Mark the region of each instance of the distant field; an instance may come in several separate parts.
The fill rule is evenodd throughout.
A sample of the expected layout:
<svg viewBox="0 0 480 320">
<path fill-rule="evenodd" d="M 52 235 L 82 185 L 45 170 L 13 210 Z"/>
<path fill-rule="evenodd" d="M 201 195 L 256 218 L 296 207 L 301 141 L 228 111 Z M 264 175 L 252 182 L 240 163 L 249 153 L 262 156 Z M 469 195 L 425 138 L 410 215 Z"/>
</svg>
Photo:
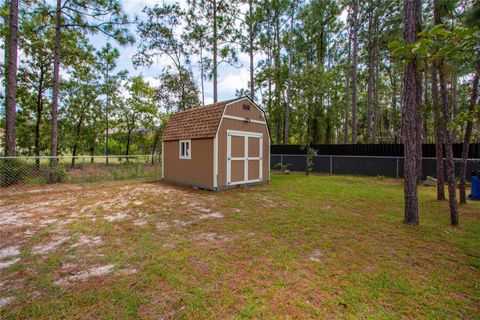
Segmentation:
<svg viewBox="0 0 480 320">
<path fill-rule="evenodd" d="M 133 319 L 366 319 L 480 319 L 480 204 L 472 202 L 460 208 L 460 228 L 449 226 L 448 203 L 435 201 L 435 188 L 420 187 L 421 226 L 403 226 L 403 188 L 400 180 L 341 176 L 305 176 L 298 174 L 285 176 L 274 174 L 270 185 L 213 193 L 159 183 L 117 182 L 106 185 L 41 187 L 19 195 L 0 197 L 0 319 L 96 319 L 100 318 Z"/>
</svg>

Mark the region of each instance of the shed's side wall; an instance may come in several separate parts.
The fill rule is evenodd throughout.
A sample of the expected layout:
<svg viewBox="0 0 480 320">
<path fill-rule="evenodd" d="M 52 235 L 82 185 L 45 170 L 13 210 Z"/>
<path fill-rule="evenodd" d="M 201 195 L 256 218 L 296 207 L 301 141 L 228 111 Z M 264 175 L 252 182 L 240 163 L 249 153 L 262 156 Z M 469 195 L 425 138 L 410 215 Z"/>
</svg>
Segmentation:
<svg viewBox="0 0 480 320">
<path fill-rule="evenodd" d="M 210 139 L 191 139 L 191 159 L 179 159 L 179 141 L 177 140 L 164 142 L 164 178 L 168 180 L 195 185 L 213 187 L 213 139 L 209 138 Z"/>
<path fill-rule="evenodd" d="M 218 132 L 218 187 L 227 186 L 227 135 L 227 130 L 232 130 L 254 132 L 258 132 L 263 134 L 263 148 L 262 175 L 264 181 L 268 181 L 269 177 L 268 173 L 269 167 L 270 139 L 269 141 L 268 129 L 266 124 L 247 122 L 225 118 L 223 118 Z M 263 113 L 256 108 L 249 100 L 243 100 L 232 104 L 227 107 L 224 114 L 229 115 L 257 120 L 261 121 L 265 121 Z M 250 110 L 243 109 L 243 104 L 250 104 Z M 233 171 L 231 175 L 235 175 Z"/>
</svg>

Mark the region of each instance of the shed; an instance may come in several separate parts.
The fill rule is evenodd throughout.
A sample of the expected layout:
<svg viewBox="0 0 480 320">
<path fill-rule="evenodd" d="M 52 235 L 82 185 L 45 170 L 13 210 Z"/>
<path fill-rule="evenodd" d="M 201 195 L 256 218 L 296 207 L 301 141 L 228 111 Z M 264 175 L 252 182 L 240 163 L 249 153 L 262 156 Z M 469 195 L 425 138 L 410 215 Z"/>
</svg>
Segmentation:
<svg viewBox="0 0 480 320">
<path fill-rule="evenodd" d="M 164 130 L 162 138 L 162 178 L 166 181 L 217 191 L 241 185 L 248 185 L 266 183 L 270 180 L 270 135 L 264 111 L 248 97 L 242 97 L 205 106 L 197 107 L 172 115 L 169 120 Z"/>
</svg>

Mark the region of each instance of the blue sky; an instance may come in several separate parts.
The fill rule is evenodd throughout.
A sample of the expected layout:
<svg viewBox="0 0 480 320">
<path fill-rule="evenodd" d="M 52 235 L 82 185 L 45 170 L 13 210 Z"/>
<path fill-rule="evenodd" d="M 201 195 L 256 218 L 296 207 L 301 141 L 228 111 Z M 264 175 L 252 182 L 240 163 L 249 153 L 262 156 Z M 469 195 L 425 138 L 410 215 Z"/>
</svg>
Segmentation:
<svg viewBox="0 0 480 320">
<path fill-rule="evenodd" d="M 104 46 L 109 40 L 112 45 L 118 47 L 121 54 L 118 63 L 118 70 L 123 70 L 125 69 L 129 71 L 130 76 L 141 75 L 153 86 L 157 86 L 159 82 L 157 78 L 163 68 L 169 64 L 168 58 L 157 58 L 151 67 L 142 67 L 134 69 L 131 58 L 137 51 L 138 43 L 124 47 L 120 47 L 115 42 L 103 35 L 99 34 L 89 36 L 91 43 L 98 49 Z M 230 99 L 235 96 L 235 91 L 241 89 L 246 89 L 248 84 L 249 75 L 248 70 L 248 56 L 241 52 L 239 55 L 242 67 L 238 68 L 224 64 L 219 66 L 218 93 L 220 101 Z M 166 2 L 177 2 L 182 6 L 186 6 L 186 0 L 178 0 L 174 1 L 164 0 L 120 0 L 125 12 L 132 18 L 137 15 L 142 20 L 142 11 L 145 6 L 152 6 Z M 213 102 L 212 81 L 205 80 L 205 104 Z M 195 79 L 200 89 L 199 71 L 194 69 Z M 4 63 L 4 51 L 0 48 L 0 61 Z M 132 33 L 136 36 L 136 25 L 130 27 Z M 3 96 L 4 87 L 0 86 L 0 94 Z M 19 52 L 19 60 L 22 56 L 22 52 Z M 46 0 L 53 3 L 52 0 Z"/>
<path fill-rule="evenodd" d="M 247 88 L 249 76 L 248 71 L 248 57 L 244 54 L 240 54 L 240 59 L 242 63 L 242 68 L 237 68 L 223 64 L 219 68 L 219 73 L 218 88 L 219 100 L 229 99 L 235 96 L 235 91 L 238 89 Z M 165 58 L 157 58 L 151 67 L 142 67 L 135 69 L 130 58 L 136 53 L 138 43 L 133 45 L 125 47 L 118 47 L 121 54 L 118 64 L 118 70 L 127 69 L 131 75 L 143 75 L 153 86 L 158 85 L 159 81 L 156 78 L 160 73 L 163 68 L 170 62 Z M 146 6 L 152 6 L 170 1 L 158 0 L 121 0 L 125 12 L 132 17 L 136 15 L 142 20 L 142 9 Z M 90 37 L 93 45 L 99 49 L 110 39 L 102 35 L 96 35 Z M 213 100 L 212 85 L 210 81 L 205 81 L 205 102 L 210 104 Z M 200 80 L 198 76 L 198 70 L 194 70 L 197 82 L 200 89 Z M 132 25 L 131 30 L 133 34 L 136 34 L 136 27 Z M 178 1 L 184 7 L 186 0 Z M 113 46 L 118 46 L 114 41 L 110 41 Z"/>
</svg>

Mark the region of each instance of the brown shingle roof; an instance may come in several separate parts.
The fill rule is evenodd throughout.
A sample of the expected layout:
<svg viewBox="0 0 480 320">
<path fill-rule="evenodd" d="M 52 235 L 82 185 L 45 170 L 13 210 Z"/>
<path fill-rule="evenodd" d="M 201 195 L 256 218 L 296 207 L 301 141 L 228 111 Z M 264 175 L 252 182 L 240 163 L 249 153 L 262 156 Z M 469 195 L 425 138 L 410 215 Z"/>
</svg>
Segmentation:
<svg viewBox="0 0 480 320">
<path fill-rule="evenodd" d="M 233 100 L 229 100 L 205 106 L 196 107 L 182 112 L 177 113 L 171 116 L 164 130 L 162 140 L 166 141 L 186 139 L 213 138 L 216 134 L 226 104 Z"/>
</svg>

